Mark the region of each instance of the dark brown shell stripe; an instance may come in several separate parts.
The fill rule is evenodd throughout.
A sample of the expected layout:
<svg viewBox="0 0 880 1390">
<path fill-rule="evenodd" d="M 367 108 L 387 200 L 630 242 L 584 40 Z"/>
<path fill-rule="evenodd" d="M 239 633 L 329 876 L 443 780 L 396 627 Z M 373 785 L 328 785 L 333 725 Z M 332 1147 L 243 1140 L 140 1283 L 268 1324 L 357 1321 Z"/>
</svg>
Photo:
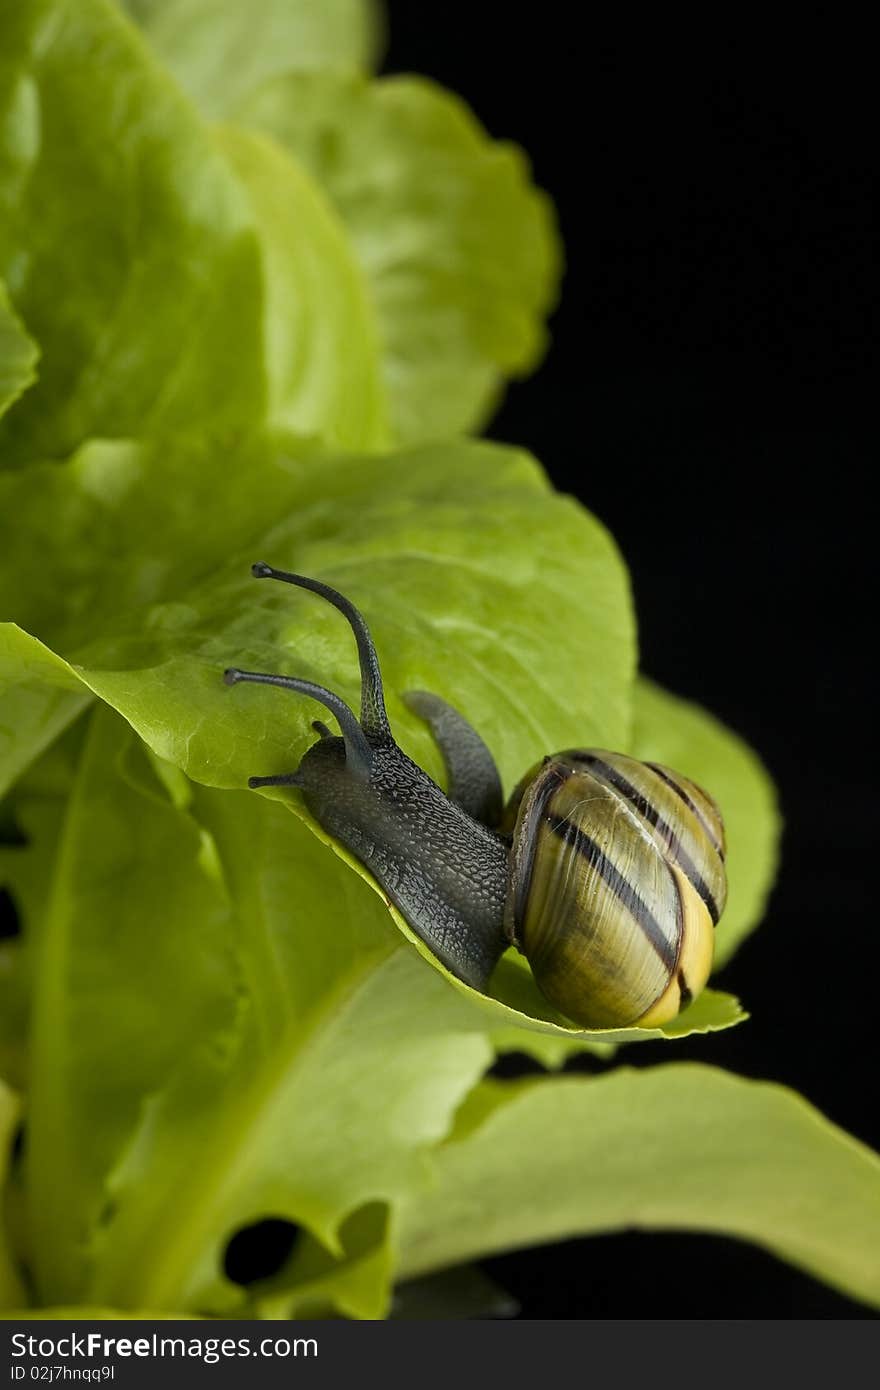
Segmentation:
<svg viewBox="0 0 880 1390">
<path fill-rule="evenodd" d="M 661 797 L 657 792 L 664 790 L 663 784 L 671 787 L 688 806 L 709 837 L 713 850 L 721 857 L 716 834 L 710 830 L 696 807 L 677 784 L 673 785 L 670 778 L 652 765 L 637 763 L 620 755 L 609 755 L 607 759 L 588 750 L 576 750 L 569 755 L 573 761 L 590 768 L 595 776 L 621 794 L 655 832 L 665 852 L 682 870 L 706 905 L 714 925 L 719 921 L 722 905 L 716 900 L 716 892 L 707 880 L 707 866 L 696 862 L 695 846 L 704 851 L 702 857 L 705 861 L 705 848 L 693 834 L 689 835 L 687 846 L 683 841 L 680 807 L 664 805 L 662 812 L 656 803 L 669 800 L 668 793 Z M 644 769 L 648 769 L 647 786 L 637 786 L 632 779 L 645 777 Z M 625 761 L 628 776 L 620 769 L 620 763 Z M 717 882 L 719 876 L 717 870 L 711 876 Z M 661 785 L 651 787 L 659 778 Z"/>
<path fill-rule="evenodd" d="M 552 803 L 543 818 L 553 833 L 587 861 L 589 868 L 599 874 L 611 891 L 635 920 L 668 971 L 673 971 L 678 955 L 678 940 L 670 940 L 658 919 L 630 882 L 611 861 L 596 842 L 568 818 L 554 814 Z M 680 900 L 678 906 L 679 924 L 677 934 L 680 938 Z"/>
<path fill-rule="evenodd" d="M 683 784 L 684 779 L 678 779 L 667 769 L 655 763 L 643 764 L 658 776 L 680 799 L 692 812 L 703 828 L 723 862 L 726 856 L 723 831 L 723 826 L 717 806 L 696 784 L 688 782 L 687 789 Z"/>
<path fill-rule="evenodd" d="M 539 788 L 528 804 L 519 839 L 520 845 L 524 847 L 524 854 L 518 866 L 513 901 L 513 922 L 516 926 L 524 921 L 526 906 L 530 890 L 535 858 L 539 841 L 538 829 L 544 817 L 547 804 L 567 776 L 565 769 L 558 765 L 550 765 L 544 768 Z"/>
<path fill-rule="evenodd" d="M 513 867 L 512 927 L 543 987 L 564 1004 L 567 991 L 576 988 L 582 1003 L 587 996 L 597 1023 L 639 1017 L 662 994 L 675 970 L 682 940 L 683 912 L 679 889 L 669 861 L 646 835 L 637 813 L 587 767 L 576 767 L 563 754 L 541 767 L 524 796 L 515 844 L 520 848 Z"/>
</svg>

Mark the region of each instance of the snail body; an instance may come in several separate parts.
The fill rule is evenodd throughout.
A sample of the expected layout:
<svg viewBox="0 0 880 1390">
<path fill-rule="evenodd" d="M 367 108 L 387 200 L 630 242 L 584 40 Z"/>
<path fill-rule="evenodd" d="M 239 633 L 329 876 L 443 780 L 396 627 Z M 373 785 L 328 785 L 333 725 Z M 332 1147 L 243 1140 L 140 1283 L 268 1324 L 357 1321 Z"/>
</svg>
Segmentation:
<svg viewBox="0 0 880 1390">
<path fill-rule="evenodd" d="M 723 821 L 714 800 L 694 783 L 667 768 L 599 750 L 570 750 L 547 757 L 523 778 L 504 809 L 500 778 L 487 744 L 452 706 L 426 691 L 403 695 L 408 706 L 428 723 L 444 757 L 450 789 L 446 793 L 397 746 L 389 728 L 377 655 L 366 623 L 348 599 L 320 581 L 257 564 L 252 573 L 303 587 L 323 596 L 346 616 L 357 640 L 361 673 L 360 718 L 333 692 L 298 678 L 229 669 L 225 681 L 272 684 L 314 698 L 336 715 L 341 735 L 315 721 L 318 737 L 293 772 L 249 778 L 249 786 L 296 786 L 316 820 L 368 869 L 413 930 L 457 977 L 484 992 L 499 958 L 512 943 L 526 956 L 544 996 L 562 1013 L 585 1028 L 654 1026 L 675 1016 L 703 988 L 711 969 L 714 929 L 726 897 Z"/>
</svg>

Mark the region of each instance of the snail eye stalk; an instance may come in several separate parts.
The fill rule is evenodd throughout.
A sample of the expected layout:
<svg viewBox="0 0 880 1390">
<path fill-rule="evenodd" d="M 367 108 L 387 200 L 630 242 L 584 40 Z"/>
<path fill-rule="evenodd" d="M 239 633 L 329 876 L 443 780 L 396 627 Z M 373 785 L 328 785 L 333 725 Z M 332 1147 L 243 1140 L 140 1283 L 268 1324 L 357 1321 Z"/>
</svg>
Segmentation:
<svg viewBox="0 0 880 1390">
<path fill-rule="evenodd" d="M 272 685 L 308 696 L 323 704 L 337 719 L 345 743 L 346 759 L 356 773 L 368 778 L 372 759 L 371 749 L 364 732 L 353 713 L 341 698 L 325 688 L 308 681 L 282 675 L 243 671 L 237 668 L 229 668 L 224 673 L 224 680 L 227 685 L 250 683 Z"/>
<path fill-rule="evenodd" d="M 253 776 L 248 778 L 248 788 L 253 789 L 269 786 L 301 786 L 301 780 L 298 772 L 293 773 L 265 776 Z"/>
<path fill-rule="evenodd" d="M 279 570 L 263 562 L 255 562 L 250 570 L 255 578 L 271 578 L 309 590 L 324 598 L 345 616 L 354 634 L 358 650 L 361 679 L 361 705 L 360 724 L 367 737 L 374 742 L 390 741 L 391 737 L 385 706 L 382 679 L 374 643 L 365 620 L 357 608 L 339 592 L 322 582 L 303 575 Z"/>
</svg>

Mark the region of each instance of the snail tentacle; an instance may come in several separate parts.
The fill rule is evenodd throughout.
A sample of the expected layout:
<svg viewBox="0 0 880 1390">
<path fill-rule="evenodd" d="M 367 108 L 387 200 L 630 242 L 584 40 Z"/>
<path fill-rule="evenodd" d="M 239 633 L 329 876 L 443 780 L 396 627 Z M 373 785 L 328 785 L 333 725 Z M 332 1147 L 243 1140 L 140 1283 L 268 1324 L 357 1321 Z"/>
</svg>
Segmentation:
<svg viewBox="0 0 880 1390">
<path fill-rule="evenodd" d="M 501 778 L 491 752 L 482 738 L 455 708 L 437 695 L 424 691 L 417 690 L 403 693 L 402 698 L 409 709 L 427 723 L 443 756 L 447 771 L 449 786 L 448 795 L 475 819 L 492 828 L 497 828 L 501 820 L 503 801 Z"/>
</svg>

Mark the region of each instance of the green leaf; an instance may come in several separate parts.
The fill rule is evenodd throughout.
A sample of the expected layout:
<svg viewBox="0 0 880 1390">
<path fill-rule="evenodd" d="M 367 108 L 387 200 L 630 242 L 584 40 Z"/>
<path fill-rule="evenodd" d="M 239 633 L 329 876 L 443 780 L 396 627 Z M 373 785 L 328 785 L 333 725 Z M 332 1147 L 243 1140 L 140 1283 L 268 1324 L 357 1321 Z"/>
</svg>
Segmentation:
<svg viewBox="0 0 880 1390">
<path fill-rule="evenodd" d="M 369 1204 L 398 1203 L 420 1178 L 419 1158 L 445 1134 L 453 1112 L 491 1060 L 491 1020 L 420 962 L 394 931 L 380 899 L 358 876 L 331 869 L 333 859 L 296 819 L 264 798 L 194 787 L 171 766 L 149 761 L 123 722 L 101 709 L 94 713 L 62 833 L 36 960 L 28 1150 L 29 1258 L 41 1300 L 295 1316 L 331 1307 L 349 1316 L 377 1317 L 387 1309 L 392 1267 L 386 1238 L 363 1209 Z M 251 1298 L 220 1272 L 224 1243 L 237 1229 L 267 1216 L 286 1217 L 313 1235 L 276 1284 Z"/>
<path fill-rule="evenodd" d="M 723 1030 L 745 1021 L 748 1017 L 736 997 L 706 988 L 685 1011 L 659 1027 L 633 1027 L 584 1030 L 577 1027 L 549 1005 L 539 990 L 524 959 L 511 950 L 503 957 L 491 980 L 489 995 L 478 993 L 455 977 L 441 965 L 392 905 L 388 909 L 402 933 L 441 974 L 491 1021 L 493 1038 L 499 1051 L 522 1051 L 549 1067 L 559 1067 L 569 1054 L 584 1047 L 607 1057 L 617 1044 L 668 1039 Z M 355 871 L 365 876 L 365 871 L 350 857 L 343 855 Z"/>
<path fill-rule="evenodd" d="M 336 447 L 371 447 L 386 442 L 385 405 L 379 373 L 379 344 L 364 283 L 336 214 L 315 185 L 270 137 L 224 125 L 216 130 L 215 141 L 248 192 L 260 236 L 263 260 L 265 357 L 268 380 L 268 414 L 274 424 L 305 434 L 317 434 Z"/>
<path fill-rule="evenodd" d="M 409 1276 L 510 1248 L 627 1227 L 712 1231 L 753 1241 L 857 1298 L 880 1305 L 880 1158 L 829 1122 L 803 1099 L 782 1087 L 744 1080 L 705 1066 L 675 1064 L 644 1071 L 619 1070 L 599 1078 L 544 1078 L 536 1084 L 483 1083 L 461 1109 L 452 1137 L 432 1155 L 433 1182 L 403 1205 L 398 1234 L 400 1276 Z"/>
<path fill-rule="evenodd" d="M 262 798 L 196 789 L 173 769 L 151 763 L 122 721 L 100 709 L 94 715 L 63 831 L 35 979 L 27 1170 L 30 1260 L 41 1301 L 222 1310 L 243 1306 L 244 1292 L 221 1275 L 222 1246 L 235 1229 L 267 1215 L 281 1216 L 306 1227 L 341 1258 L 341 1222 L 363 1203 L 395 1198 L 415 1180 L 418 1154 L 445 1133 L 453 1111 L 491 1059 L 490 1047 L 471 1011 L 405 948 L 378 900 L 354 875 L 325 873 L 326 852 L 295 818 Z"/>
<path fill-rule="evenodd" d="M 5 1231 L 4 1195 L 11 1145 L 18 1122 L 19 1112 L 19 1100 L 0 1078 L 0 1318 L 4 1309 L 22 1306 L 25 1297 Z"/>
<path fill-rule="evenodd" d="M 28 1035 L 30 1008 L 32 950 L 44 920 L 61 828 L 79 754 L 81 728 L 74 728 L 52 746 L 17 784 L 14 793 L 0 804 L 0 814 L 11 833 L 0 837 L 0 886 L 10 894 L 19 918 L 20 931 L 17 937 L 0 942 L 0 1076 L 21 1092 L 26 1092 L 28 1073 Z"/>
<path fill-rule="evenodd" d="M 238 1002 L 230 913 L 197 829 L 163 810 L 162 787 L 151 784 L 142 793 L 130 787 L 125 758 L 132 736 L 108 712 L 98 711 L 65 812 L 45 916 L 35 943 L 27 1160 L 30 1260 L 41 1301 L 59 1301 L 81 1293 L 81 1270 L 88 1256 L 87 1237 L 109 1214 L 101 1179 L 149 1098 L 167 1079 L 167 1073 L 189 1061 L 207 1088 L 223 1038 L 234 1027 Z M 119 974 L 127 976 L 128 991 L 118 985 Z"/>
<path fill-rule="evenodd" d="M 261 335 L 262 295 L 258 249 L 245 196 L 192 109 L 151 57 L 130 24 L 103 0 L 25 0 L 4 9 L 0 86 L 0 266 L 13 303 L 42 350 L 40 377 L 0 423 L 0 450 L 7 465 L 66 455 L 89 435 L 140 434 L 201 422 L 220 432 L 260 414 L 265 397 Z"/>
<path fill-rule="evenodd" d="M 0 1310 L 0 1320 L 20 1321 L 43 1320 L 71 1320 L 91 1323 L 115 1319 L 160 1321 L 165 1320 L 201 1320 L 195 1315 L 178 1311 L 154 1311 L 115 1309 L 106 1307 L 82 1306 L 39 1308 L 23 1307 L 7 1312 Z"/>
<path fill-rule="evenodd" d="M 124 614 L 125 627 L 77 653 L 80 674 L 93 690 L 125 714 L 155 751 L 205 784 L 242 787 L 249 774 L 292 767 L 311 742 L 314 706 L 264 690 L 226 690 L 218 676 L 229 662 L 261 670 L 292 668 L 331 687 L 356 705 L 360 685 L 351 633 L 329 605 L 280 585 L 253 582 L 248 563 L 258 557 L 323 578 L 354 598 L 371 624 L 383 664 L 391 717 L 407 751 L 439 778 L 443 767 L 427 729 L 402 703 L 402 691 L 430 688 L 452 699 L 489 741 L 508 786 L 549 748 L 570 744 L 574 738 L 620 742 L 627 720 L 633 637 L 625 575 L 609 536 L 582 508 L 550 492 L 534 463 L 524 454 L 486 445 L 453 444 L 372 459 L 311 463 L 292 482 L 289 508 L 202 583 L 178 591 L 175 603 L 150 611 L 146 638 L 141 615 Z"/>
<path fill-rule="evenodd" d="M 716 970 L 728 961 L 742 940 L 760 922 L 776 868 L 781 824 L 773 784 L 755 753 L 740 739 L 708 713 L 642 679 L 635 687 L 633 754 L 647 761 L 658 761 L 688 776 L 711 793 L 721 808 L 726 827 L 729 898 L 716 932 Z"/>
<path fill-rule="evenodd" d="M 122 0 L 128 10 L 143 27 L 155 51 L 206 114 L 214 118 L 226 116 L 246 93 L 281 73 L 316 70 L 346 72 L 374 67 L 383 36 L 379 4 L 364 0 L 253 0 L 245 7 L 237 0 Z"/>
<path fill-rule="evenodd" d="M 356 702 L 358 685 L 355 645 L 339 616 L 312 596 L 250 579 L 249 563 L 260 556 L 323 577 L 353 595 L 374 627 L 396 730 L 412 754 L 438 777 L 443 766 L 427 730 L 402 704 L 400 692 L 429 687 L 455 701 L 489 740 L 509 786 L 546 750 L 581 740 L 619 745 L 626 739 L 635 642 L 626 574 L 608 533 L 578 505 L 553 493 L 527 454 L 486 444 L 458 443 L 376 457 L 328 458 L 245 443 L 227 456 L 223 491 L 216 489 L 210 446 L 94 444 L 61 468 L 36 468 L 0 481 L 0 541 L 8 558 L 0 584 L 0 605 L 79 669 L 7 629 L 8 671 L 19 675 L 26 659 L 35 679 L 74 692 L 77 677 L 123 712 L 157 752 L 206 784 L 242 787 L 249 773 L 293 763 L 313 740 L 307 702 L 271 698 L 278 692 L 227 690 L 219 679 L 225 664 L 250 662 L 267 669 L 293 663 Z M 53 563 L 47 567 L 33 545 L 42 527 L 57 537 Z M 11 723 L 9 757 L 16 754 Z"/>
<path fill-rule="evenodd" d="M 459 707 L 489 741 L 508 787 L 547 750 L 581 743 L 614 747 L 625 743 L 634 642 L 626 575 L 607 533 L 573 501 L 554 495 L 528 456 L 495 446 L 459 443 L 377 457 L 328 460 L 308 454 L 297 463 L 245 449 L 246 475 L 230 460 L 229 487 L 220 513 L 193 455 L 181 474 L 173 449 L 147 451 L 149 466 L 131 445 L 83 451 L 53 489 L 37 468 L 14 482 L 22 518 L 30 495 L 35 514 L 44 519 L 51 500 L 68 543 L 47 590 L 39 574 L 26 601 L 26 621 L 39 629 L 61 624 L 80 681 L 124 716 L 157 754 L 207 786 L 243 787 L 249 774 L 291 769 L 313 739 L 309 702 L 279 699 L 277 690 L 227 690 L 219 677 L 227 663 L 263 670 L 289 669 L 327 684 L 356 705 L 359 685 L 354 643 L 339 615 L 310 596 L 250 579 L 248 563 L 259 556 L 324 578 L 353 597 L 371 623 L 382 660 L 390 713 L 402 747 L 435 777 L 443 778 L 442 762 L 425 727 L 402 705 L 402 691 L 433 688 Z M 664 1030 L 574 1031 L 543 1000 L 523 963 L 513 956 L 498 969 L 495 1002 L 452 979 L 422 943 L 416 949 L 500 1029 L 525 1026 L 575 1042 L 636 1040 L 729 1026 L 743 1017 L 734 1000 L 711 993 Z M 79 534 L 108 538 L 108 562 L 80 571 Z M 68 683 L 74 668 L 33 643 L 33 658 L 49 678 Z M 179 479 L 164 518 L 152 490 L 164 475 Z M 10 534 L 9 546 L 27 570 L 27 526 Z M 295 793 L 269 793 L 308 820 Z M 200 534 L 190 540 L 192 514 L 200 515 Z M 30 650 L 26 635 L 15 635 L 16 651 Z M 227 547 L 231 558 L 218 570 L 215 556 Z M 395 914 L 401 932 L 415 942 L 408 926 Z M 143 603 L 172 592 L 174 601 Z"/>
<path fill-rule="evenodd" d="M 387 1316 L 390 1307 L 393 1260 L 389 1237 L 388 1206 L 374 1202 L 358 1210 L 340 1226 L 338 1237 L 340 1251 L 335 1256 L 308 1234 L 298 1241 L 292 1258 L 276 1277 L 255 1287 L 248 1315 L 272 1320 L 340 1315 L 351 1318 L 375 1320 Z"/>
<path fill-rule="evenodd" d="M 327 468 L 311 458 L 316 449 L 304 443 L 270 445 L 260 437 L 242 436 L 222 447 L 212 435 L 151 442 L 93 440 L 63 464 L 35 464 L 26 470 L 0 475 L 0 610 L 65 652 L 73 652 L 130 620 L 146 621 L 152 606 L 177 597 L 253 537 L 255 542 L 288 510 L 305 504 L 308 480 L 315 493 Z M 223 465 L 222 487 L 218 485 L 218 459 Z M 13 650 L 7 664 L 11 676 L 16 655 Z M 53 541 L 47 554 L 44 543 L 47 536 Z"/>
<path fill-rule="evenodd" d="M 544 321 L 555 300 L 561 269 L 561 255 L 550 202 L 531 184 L 527 162 L 517 147 L 492 141 L 462 101 L 422 78 L 396 77 L 372 82 L 356 77 L 312 73 L 287 76 L 263 86 L 233 112 L 239 122 L 266 130 L 287 146 L 326 191 L 340 214 L 369 286 L 383 344 L 383 368 L 393 437 L 404 443 L 479 429 L 489 416 L 508 377 L 529 373 L 543 354 L 546 342 Z"/>
<path fill-rule="evenodd" d="M 18 941 L 0 940 L 0 1081 L 19 1087 L 26 1076 L 26 1043 L 28 1004 L 28 985 L 26 965 L 22 948 Z M 6 887 L 1 876 L 0 886 Z"/>
<path fill-rule="evenodd" d="M 4 282 L 0 279 L 0 417 L 36 379 L 36 365 L 39 355 L 38 347 L 27 334 L 21 321 L 13 311 Z"/>
<path fill-rule="evenodd" d="M 50 745 L 75 719 L 89 701 L 90 695 L 73 669 L 47 648 L 12 623 L 0 623 L 0 796 L 4 793 L 39 754 Z"/>
</svg>

